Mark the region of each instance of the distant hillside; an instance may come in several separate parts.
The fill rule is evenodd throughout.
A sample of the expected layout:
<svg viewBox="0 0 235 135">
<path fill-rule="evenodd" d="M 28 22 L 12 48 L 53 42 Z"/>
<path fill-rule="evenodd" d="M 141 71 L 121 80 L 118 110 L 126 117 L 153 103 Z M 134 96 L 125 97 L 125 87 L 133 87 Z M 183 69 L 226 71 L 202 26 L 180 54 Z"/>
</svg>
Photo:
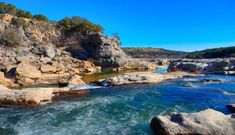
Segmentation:
<svg viewBox="0 0 235 135">
<path fill-rule="evenodd" d="M 235 46 L 231 46 L 233 47 L 217 48 L 211 49 L 207 49 L 202 51 L 198 51 L 190 53 L 189 52 L 186 56 L 186 58 L 196 59 L 207 58 L 222 58 L 235 57 Z"/>
<path fill-rule="evenodd" d="M 176 51 L 162 49 L 156 48 L 122 48 L 126 54 L 127 54 L 135 58 L 183 58 L 185 57 L 187 53 L 186 52 Z"/>
</svg>

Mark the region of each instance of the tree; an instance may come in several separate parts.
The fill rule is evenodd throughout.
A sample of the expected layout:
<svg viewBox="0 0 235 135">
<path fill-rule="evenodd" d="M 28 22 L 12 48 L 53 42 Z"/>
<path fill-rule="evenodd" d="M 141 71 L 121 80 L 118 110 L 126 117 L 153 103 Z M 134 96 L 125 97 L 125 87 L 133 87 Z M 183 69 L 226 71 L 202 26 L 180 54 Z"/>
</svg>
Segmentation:
<svg viewBox="0 0 235 135">
<path fill-rule="evenodd" d="M 43 21 L 47 22 L 48 21 L 48 17 L 45 16 L 41 14 L 36 14 L 38 15 L 34 15 L 33 18 L 34 19 L 39 21 Z"/>
<path fill-rule="evenodd" d="M 68 30 L 71 29 L 71 18 L 67 17 L 65 17 L 65 18 L 60 21 L 59 20 L 59 25 L 61 25 L 64 29 Z"/>
<path fill-rule="evenodd" d="M 18 17 L 27 18 L 29 19 L 32 18 L 32 14 L 30 12 L 21 10 L 18 10 L 16 13 L 17 18 Z"/>
<path fill-rule="evenodd" d="M 83 19 L 78 16 L 74 16 L 73 18 L 72 16 L 71 23 L 72 27 L 75 28 L 77 27 L 82 20 Z"/>
</svg>

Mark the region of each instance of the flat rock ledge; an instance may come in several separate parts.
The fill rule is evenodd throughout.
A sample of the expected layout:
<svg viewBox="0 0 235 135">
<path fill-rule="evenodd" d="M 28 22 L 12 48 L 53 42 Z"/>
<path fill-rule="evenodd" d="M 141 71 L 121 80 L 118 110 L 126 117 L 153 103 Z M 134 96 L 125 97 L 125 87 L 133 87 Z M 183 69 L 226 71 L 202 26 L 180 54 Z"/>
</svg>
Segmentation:
<svg viewBox="0 0 235 135">
<path fill-rule="evenodd" d="M 96 84 L 107 87 L 108 86 L 117 86 L 131 84 L 142 84 L 147 83 L 145 84 L 152 83 L 159 83 L 164 81 L 177 79 L 181 78 L 185 76 L 198 76 L 201 74 L 197 74 L 182 72 L 174 72 L 162 74 L 158 73 L 150 72 L 133 72 L 131 73 L 126 73 L 122 75 L 118 75 L 104 80 L 101 80 L 94 82 Z"/>
<path fill-rule="evenodd" d="M 0 106 L 7 106 L 26 107 L 35 107 L 41 105 L 47 104 L 59 99 L 60 97 L 64 98 L 65 97 L 78 96 L 85 95 L 89 94 L 89 91 L 83 90 L 73 90 L 73 89 L 68 87 L 62 88 L 57 87 L 45 88 L 41 87 L 37 88 L 25 88 L 21 90 L 12 90 L 5 87 L 0 86 Z"/>
<path fill-rule="evenodd" d="M 155 135 L 234 135 L 235 133 L 235 119 L 231 117 L 233 116 L 231 115 L 224 115 L 223 113 L 210 109 L 209 109 L 196 113 L 172 113 L 171 115 L 163 116 L 158 116 L 153 118 L 150 125 Z"/>
</svg>

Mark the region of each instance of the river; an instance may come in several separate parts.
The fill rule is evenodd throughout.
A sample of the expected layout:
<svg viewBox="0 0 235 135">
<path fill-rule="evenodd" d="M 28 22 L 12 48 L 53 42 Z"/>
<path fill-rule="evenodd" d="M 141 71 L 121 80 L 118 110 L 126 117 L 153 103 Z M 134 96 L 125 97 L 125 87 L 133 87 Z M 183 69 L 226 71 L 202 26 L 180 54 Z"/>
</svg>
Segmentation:
<svg viewBox="0 0 235 135">
<path fill-rule="evenodd" d="M 235 102 L 235 77 L 231 76 L 209 75 L 209 76 L 189 78 L 185 78 L 173 81 L 165 82 L 160 84 L 142 85 L 132 85 L 107 88 L 102 88 L 90 90 L 90 95 L 84 97 L 80 97 L 68 100 L 60 101 L 44 106 L 37 108 L 0 108 L 0 131 L 1 135 L 65 135 L 112 135 L 127 134 L 134 135 L 138 134 L 145 135 L 153 134 L 148 124 L 152 118 L 157 115 L 166 115 L 172 112 L 195 112 L 210 108 L 226 113 L 229 111 L 225 108 L 225 104 L 226 104 Z M 223 83 L 204 84 L 200 80 L 205 78 L 209 78 L 224 79 Z M 186 87 L 185 83 L 190 83 L 194 85 Z"/>
</svg>

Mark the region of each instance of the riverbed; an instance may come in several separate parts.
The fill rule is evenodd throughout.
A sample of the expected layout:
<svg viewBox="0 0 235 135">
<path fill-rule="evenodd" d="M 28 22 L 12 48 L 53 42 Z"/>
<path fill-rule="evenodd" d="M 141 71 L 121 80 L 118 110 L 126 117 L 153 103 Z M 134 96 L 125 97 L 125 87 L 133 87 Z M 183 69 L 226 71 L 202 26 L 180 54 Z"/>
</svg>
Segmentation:
<svg viewBox="0 0 235 135">
<path fill-rule="evenodd" d="M 16 135 L 59 135 L 63 134 L 70 135 L 75 135 L 79 134 L 86 135 L 96 134 L 100 135 L 121 134 L 128 134 L 133 135 L 140 134 L 147 135 L 152 134 L 149 124 L 151 118 L 157 115 L 166 115 L 173 112 L 195 112 L 210 108 L 220 111 L 226 114 L 229 112 L 225 107 L 226 104 L 235 102 L 235 77 L 231 76 L 209 75 L 210 76 L 196 77 L 189 77 L 157 84 L 130 85 L 108 88 L 103 88 L 90 90 L 90 95 L 83 97 L 79 97 L 68 100 L 65 100 L 37 108 L 0 108 L 0 134 Z M 218 83 L 204 84 L 201 80 L 207 78 L 223 79 L 224 83 Z M 185 85 L 185 83 L 190 83 L 190 86 Z"/>
</svg>

